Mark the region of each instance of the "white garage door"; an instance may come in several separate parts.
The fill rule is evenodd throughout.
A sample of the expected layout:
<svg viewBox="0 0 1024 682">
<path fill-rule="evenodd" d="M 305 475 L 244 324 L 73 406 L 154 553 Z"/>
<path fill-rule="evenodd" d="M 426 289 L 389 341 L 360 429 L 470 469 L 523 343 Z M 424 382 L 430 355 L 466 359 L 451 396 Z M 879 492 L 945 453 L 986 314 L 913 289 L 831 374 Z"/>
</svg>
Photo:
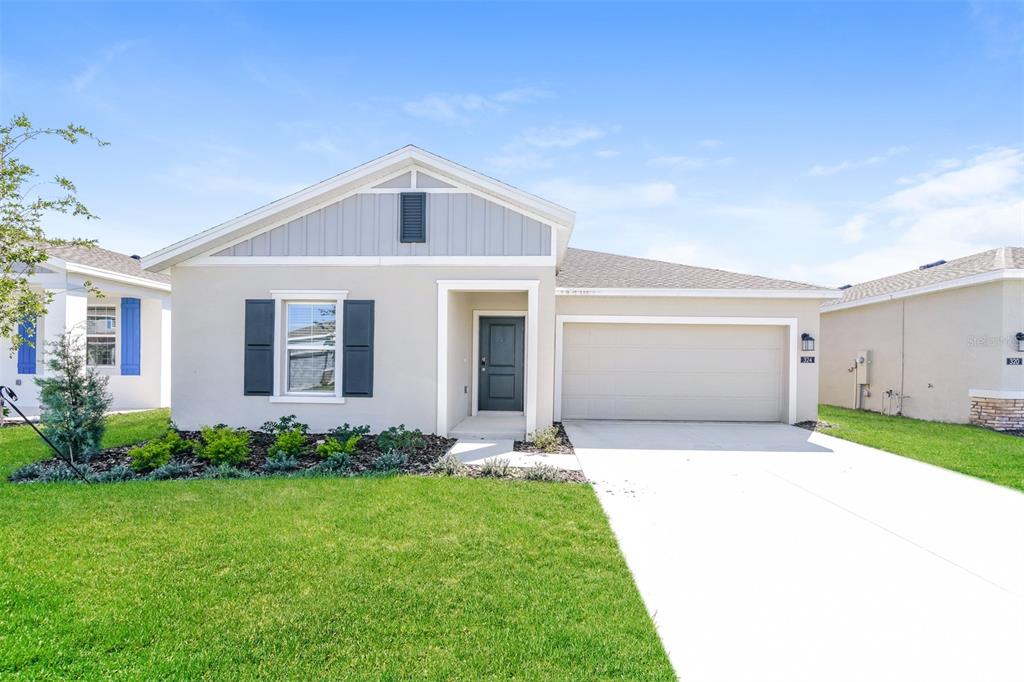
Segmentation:
<svg viewBox="0 0 1024 682">
<path fill-rule="evenodd" d="M 566 323 L 563 334 L 562 419 L 580 419 L 748 421 L 778 421 L 784 418 L 783 352 L 785 332 L 783 327 L 763 326 Z"/>
</svg>

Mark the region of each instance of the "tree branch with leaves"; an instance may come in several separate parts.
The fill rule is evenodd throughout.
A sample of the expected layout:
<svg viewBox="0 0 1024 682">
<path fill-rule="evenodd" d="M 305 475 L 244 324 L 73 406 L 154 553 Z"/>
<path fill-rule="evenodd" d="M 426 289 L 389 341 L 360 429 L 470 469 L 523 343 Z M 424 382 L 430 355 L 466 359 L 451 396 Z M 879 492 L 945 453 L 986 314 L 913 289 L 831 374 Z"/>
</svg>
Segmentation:
<svg viewBox="0 0 1024 682">
<path fill-rule="evenodd" d="M 83 239 L 59 239 L 46 236 L 42 221 L 47 213 L 61 213 L 89 220 L 97 217 L 78 199 L 76 185 L 66 177 L 57 174 L 50 180 L 41 180 L 33 168 L 21 160 L 19 152 L 28 143 L 45 137 L 55 137 L 73 145 L 87 139 L 103 147 L 109 145 L 82 126 L 71 124 L 58 128 L 34 127 L 25 114 L 19 114 L 0 128 L 0 337 L 11 341 L 12 351 L 23 343 L 18 326 L 27 320 L 29 324 L 44 315 L 53 297 L 52 292 L 32 290 L 30 279 L 47 259 L 47 247 L 67 245 L 94 246 L 96 241 Z"/>
</svg>

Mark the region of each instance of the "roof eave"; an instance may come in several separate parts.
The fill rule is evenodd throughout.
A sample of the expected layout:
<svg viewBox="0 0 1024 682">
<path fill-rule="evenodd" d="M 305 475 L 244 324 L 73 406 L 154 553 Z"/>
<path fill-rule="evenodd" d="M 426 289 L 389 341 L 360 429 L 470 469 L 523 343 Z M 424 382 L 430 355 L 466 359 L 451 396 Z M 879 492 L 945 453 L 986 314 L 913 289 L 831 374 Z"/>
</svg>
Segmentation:
<svg viewBox="0 0 1024 682">
<path fill-rule="evenodd" d="M 842 298 L 842 291 L 830 289 L 764 289 L 748 288 L 726 289 L 677 288 L 578 287 L 556 287 L 556 296 L 635 297 L 671 297 L 694 298 L 763 298 L 829 300 Z"/>
<path fill-rule="evenodd" d="M 1005 280 L 1024 279 L 1024 269 L 1010 268 L 971 275 L 929 285 L 907 289 L 845 302 L 827 304 L 822 307 L 822 312 L 831 312 L 870 305 L 911 297 Z"/>
</svg>

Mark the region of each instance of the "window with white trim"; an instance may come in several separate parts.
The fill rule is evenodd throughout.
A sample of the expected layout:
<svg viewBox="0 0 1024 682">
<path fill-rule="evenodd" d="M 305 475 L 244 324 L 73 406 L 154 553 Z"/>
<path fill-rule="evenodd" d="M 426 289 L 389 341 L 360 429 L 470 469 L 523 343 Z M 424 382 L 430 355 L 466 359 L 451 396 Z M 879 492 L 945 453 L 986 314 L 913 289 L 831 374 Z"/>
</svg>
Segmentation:
<svg viewBox="0 0 1024 682">
<path fill-rule="evenodd" d="M 94 367 L 113 367 L 116 363 L 117 309 L 115 305 L 87 306 L 86 337 L 86 365 Z"/>
<path fill-rule="evenodd" d="M 285 389 L 286 394 L 320 394 L 335 395 L 338 377 L 336 345 L 338 306 L 335 301 L 285 301 L 286 316 L 284 369 Z"/>
</svg>

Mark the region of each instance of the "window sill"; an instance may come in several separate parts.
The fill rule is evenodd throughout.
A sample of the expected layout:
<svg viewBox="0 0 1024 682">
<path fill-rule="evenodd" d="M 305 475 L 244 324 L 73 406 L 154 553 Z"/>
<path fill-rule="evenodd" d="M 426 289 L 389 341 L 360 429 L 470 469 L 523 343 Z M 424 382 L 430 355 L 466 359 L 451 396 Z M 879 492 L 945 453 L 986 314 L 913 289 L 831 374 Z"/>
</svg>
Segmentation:
<svg viewBox="0 0 1024 682">
<path fill-rule="evenodd" d="M 297 403 L 320 404 L 344 404 L 346 401 L 344 397 L 334 395 L 326 396 L 319 396 L 311 395 L 307 396 L 291 395 L 269 396 L 269 403 Z"/>
</svg>

